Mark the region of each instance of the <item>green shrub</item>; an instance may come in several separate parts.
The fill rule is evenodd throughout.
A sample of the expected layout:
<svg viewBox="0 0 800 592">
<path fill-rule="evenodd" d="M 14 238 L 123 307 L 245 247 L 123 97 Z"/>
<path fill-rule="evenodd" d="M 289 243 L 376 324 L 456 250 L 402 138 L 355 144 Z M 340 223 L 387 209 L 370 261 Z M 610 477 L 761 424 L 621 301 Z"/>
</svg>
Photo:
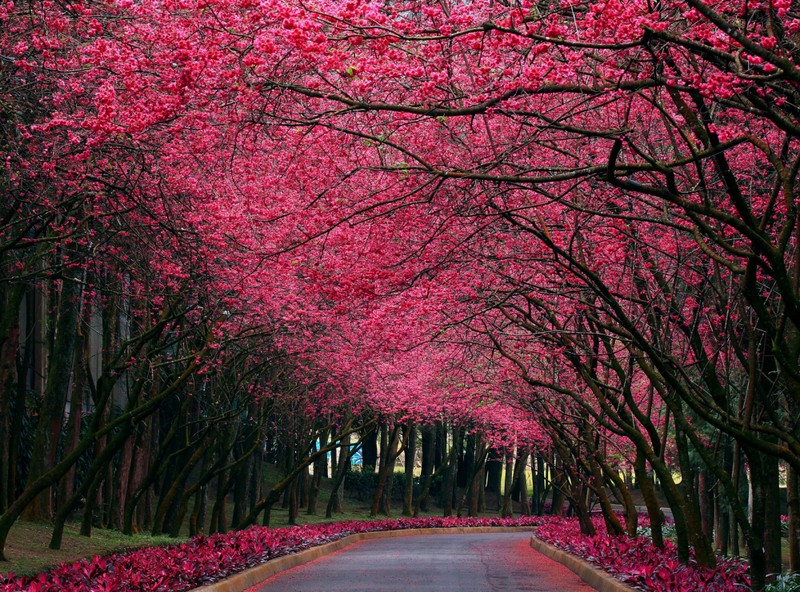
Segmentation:
<svg viewBox="0 0 800 592">
<path fill-rule="evenodd" d="M 777 574 L 775 581 L 768 584 L 765 588 L 765 592 L 800 592 L 800 573 L 788 573 Z"/>
</svg>

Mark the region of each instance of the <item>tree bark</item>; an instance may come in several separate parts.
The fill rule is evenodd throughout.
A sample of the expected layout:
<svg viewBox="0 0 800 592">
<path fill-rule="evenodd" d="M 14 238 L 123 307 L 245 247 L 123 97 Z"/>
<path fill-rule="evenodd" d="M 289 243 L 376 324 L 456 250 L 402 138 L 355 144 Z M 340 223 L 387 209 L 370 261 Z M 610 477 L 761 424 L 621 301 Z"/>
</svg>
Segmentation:
<svg viewBox="0 0 800 592">
<path fill-rule="evenodd" d="M 407 441 L 405 452 L 404 474 L 405 476 L 403 506 L 403 515 L 409 517 L 413 516 L 413 499 L 414 473 L 416 457 L 416 425 L 410 420 L 406 427 L 407 433 L 406 437 Z"/>
<path fill-rule="evenodd" d="M 514 473 L 515 464 L 514 462 L 514 458 L 510 452 L 507 452 L 505 462 L 505 473 L 501 512 L 501 516 L 504 518 L 508 518 L 513 516 L 513 511 L 511 495 L 512 495 L 512 490 L 515 484 Z"/>
<path fill-rule="evenodd" d="M 0 287 L 0 301 L 2 308 L 0 315 L 0 512 L 4 511 L 14 493 L 10 490 L 11 472 L 16 470 L 16 466 L 12 462 L 12 449 L 15 441 L 12 437 L 12 417 L 16 411 L 13 398 L 19 379 L 17 375 L 17 353 L 20 347 L 19 311 L 25 294 L 25 285 Z"/>
<path fill-rule="evenodd" d="M 798 486 L 798 474 L 793 468 L 787 467 L 787 490 L 788 512 L 788 534 L 789 556 L 789 572 L 795 572 L 800 571 L 800 488 Z"/>
<path fill-rule="evenodd" d="M 378 482 L 371 510 L 371 516 L 377 516 L 379 512 L 387 516 L 391 513 L 390 499 L 392 484 L 388 481 L 393 479 L 393 474 L 396 459 L 403 450 L 405 446 L 400 446 L 400 436 L 401 432 L 400 425 L 396 424 L 392 429 L 390 433 L 385 425 L 384 427 L 387 437 L 381 436 L 382 443 L 386 443 L 385 452 L 382 444 Z"/>
<path fill-rule="evenodd" d="M 647 509 L 649 518 L 652 542 L 657 548 L 664 549 L 664 544 L 663 531 L 664 515 L 661 509 L 652 479 L 646 468 L 646 459 L 644 455 L 641 451 L 637 450 L 634 466 L 635 475 Z"/>
<path fill-rule="evenodd" d="M 422 428 L 422 455 L 421 478 L 423 484 L 422 489 L 425 493 L 423 497 L 421 492 L 421 502 L 415 503 L 414 516 L 417 516 L 420 510 L 424 511 L 428 511 L 428 493 L 430 489 L 430 479 L 433 474 L 435 469 L 436 445 L 436 430 L 435 426 L 425 424 Z"/>
<path fill-rule="evenodd" d="M 74 365 L 81 285 L 76 277 L 67 276 L 62 281 L 54 327 L 53 347 L 48 360 L 47 378 L 42 400 L 30 464 L 29 481 L 35 481 L 50 470 L 56 464 L 56 448 L 61 431 L 65 407 L 71 382 L 71 373 Z M 47 520 L 52 517 L 53 503 L 50 487 L 36 495 L 23 513 L 24 518 L 34 520 Z"/>
<path fill-rule="evenodd" d="M 373 472 L 377 469 L 378 463 L 378 438 L 379 432 L 375 429 L 371 429 L 362 436 L 363 443 L 362 446 L 362 467 L 365 472 Z"/>
<path fill-rule="evenodd" d="M 331 518 L 334 512 L 341 512 L 341 494 L 344 488 L 344 482 L 352 457 L 358 449 L 360 444 L 351 449 L 350 444 L 351 437 L 349 433 L 342 440 L 342 447 L 340 450 L 331 492 L 326 508 L 326 517 Z"/>
</svg>

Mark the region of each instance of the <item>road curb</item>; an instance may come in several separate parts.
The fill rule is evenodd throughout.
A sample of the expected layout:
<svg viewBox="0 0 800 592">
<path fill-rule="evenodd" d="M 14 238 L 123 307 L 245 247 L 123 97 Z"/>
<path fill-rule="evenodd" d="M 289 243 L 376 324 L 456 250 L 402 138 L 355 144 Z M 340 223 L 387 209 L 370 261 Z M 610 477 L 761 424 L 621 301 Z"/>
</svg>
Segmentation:
<svg viewBox="0 0 800 592">
<path fill-rule="evenodd" d="M 614 578 L 610 575 L 576 556 L 559 549 L 532 536 L 530 544 L 534 550 L 563 565 L 579 576 L 582 580 L 600 592 L 636 592 L 635 589 Z"/>
<path fill-rule="evenodd" d="M 464 527 L 442 528 L 426 528 L 368 532 L 349 535 L 333 542 L 313 547 L 309 549 L 268 561 L 239 573 L 219 582 L 194 589 L 192 592 L 242 592 L 278 573 L 310 562 L 321 557 L 335 552 L 351 544 L 364 540 L 383 538 L 393 538 L 417 535 L 454 534 L 476 534 L 494 532 L 510 532 L 531 531 L 535 530 L 535 526 L 521 526 L 519 527 Z"/>
</svg>

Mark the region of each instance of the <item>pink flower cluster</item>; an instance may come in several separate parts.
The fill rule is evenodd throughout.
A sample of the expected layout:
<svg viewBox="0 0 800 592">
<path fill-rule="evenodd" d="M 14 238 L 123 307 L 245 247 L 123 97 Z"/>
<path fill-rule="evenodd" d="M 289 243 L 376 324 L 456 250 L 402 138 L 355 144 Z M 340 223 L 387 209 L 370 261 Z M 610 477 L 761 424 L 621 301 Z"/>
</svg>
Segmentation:
<svg viewBox="0 0 800 592">
<path fill-rule="evenodd" d="M 692 592 L 699 589 L 708 592 L 724 592 L 750 589 L 746 563 L 740 560 L 720 558 L 716 568 L 701 568 L 692 562 L 681 565 L 674 545 L 666 540 L 664 549 L 655 548 L 647 537 L 631 538 L 624 536 L 612 536 L 604 533 L 591 537 L 580 534 L 578 523 L 576 519 L 566 519 L 543 524 L 537 529 L 535 537 L 579 557 L 635 588 L 655 592 Z M 598 522 L 598 533 L 602 530 Z"/>
<path fill-rule="evenodd" d="M 188 590 L 217 581 L 268 560 L 326 543 L 357 533 L 415 528 L 437 528 L 483 526 L 535 526 L 546 522 L 549 518 L 535 517 L 523 517 L 515 519 L 483 518 L 451 518 L 427 517 L 414 519 L 392 519 L 369 521 L 356 521 L 319 525 L 279 528 L 252 527 L 246 530 L 208 536 L 198 536 L 185 543 L 160 547 L 150 547 L 108 556 L 99 556 L 70 564 L 63 564 L 47 572 L 31 577 L 16 577 L 12 574 L 0 576 L 0 592 L 55 592 L 100 591 L 127 592 L 137 591 L 158 592 L 176 592 Z"/>
</svg>

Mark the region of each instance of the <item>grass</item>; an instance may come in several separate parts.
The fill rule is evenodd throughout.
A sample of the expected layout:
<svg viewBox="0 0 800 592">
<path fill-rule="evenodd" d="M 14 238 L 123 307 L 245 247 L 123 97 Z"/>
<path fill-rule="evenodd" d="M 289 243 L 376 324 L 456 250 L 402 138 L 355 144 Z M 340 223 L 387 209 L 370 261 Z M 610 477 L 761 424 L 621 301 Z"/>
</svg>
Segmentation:
<svg viewBox="0 0 800 592">
<path fill-rule="evenodd" d="M 120 531 L 94 528 L 91 537 L 79 536 L 79 523 L 66 525 L 61 550 L 53 550 L 48 547 L 53 526 L 46 522 L 32 522 L 20 520 L 11 528 L 5 549 L 6 556 L 9 561 L 0 563 L 0 573 L 14 573 L 18 575 L 32 575 L 65 562 L 70 563 L 87 557 L 109 554 L 133 548 L 177 543 L 186 539 L 175 539 L 165 536 L 154 537 L 147 534 L 123 535 Z"/>
</svg>

